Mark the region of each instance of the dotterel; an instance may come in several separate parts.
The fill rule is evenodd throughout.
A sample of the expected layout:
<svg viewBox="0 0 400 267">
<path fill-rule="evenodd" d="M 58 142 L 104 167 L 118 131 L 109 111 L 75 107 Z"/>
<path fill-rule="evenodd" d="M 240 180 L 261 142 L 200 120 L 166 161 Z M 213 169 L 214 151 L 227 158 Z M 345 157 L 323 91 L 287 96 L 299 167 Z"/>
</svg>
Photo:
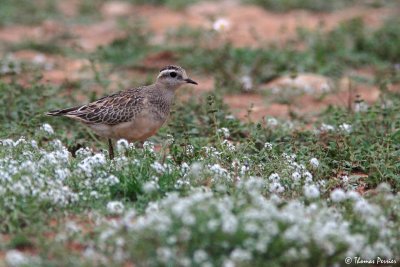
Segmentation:
<svg viewBox="0 0 400 267">
<path fill-rule="evenodd" d="M 188 77 L 185 70 L 178 66 L 169 65 L 161 69 L 155 83 L 147 86 L 143 86 L 129 89 L 103 97 L 95 101 L 88 104 L 75 107 L 51 111 L 46 115 L 55 116 L 65 116 L 82 122 L 89 127 L 98 135 L 102 137 L 108 138 L 110 159 L 114 156 L 112 143 L 111 139 L 125 139 L 131 142 L 138 141 L 143 141 L 155 134 L 168 118 L 174 99 L 176 90 L 184 84 L 188 83 L 197 85 L 197 83 Z"/>
</svg>

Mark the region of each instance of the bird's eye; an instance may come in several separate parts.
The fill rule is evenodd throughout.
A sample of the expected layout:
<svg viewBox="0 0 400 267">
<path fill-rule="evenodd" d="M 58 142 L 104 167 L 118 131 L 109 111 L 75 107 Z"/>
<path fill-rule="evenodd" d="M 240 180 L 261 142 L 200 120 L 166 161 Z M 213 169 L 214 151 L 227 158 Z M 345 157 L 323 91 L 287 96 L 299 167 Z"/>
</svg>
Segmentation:
<svg viewBox="0 0 400 267">
<path fill-rule="evenodd" d="M 170 72 L 170 76 L 173 78 L 175 78 L 177 75 L 177 73 L 175 72 Z"/>
</svg>

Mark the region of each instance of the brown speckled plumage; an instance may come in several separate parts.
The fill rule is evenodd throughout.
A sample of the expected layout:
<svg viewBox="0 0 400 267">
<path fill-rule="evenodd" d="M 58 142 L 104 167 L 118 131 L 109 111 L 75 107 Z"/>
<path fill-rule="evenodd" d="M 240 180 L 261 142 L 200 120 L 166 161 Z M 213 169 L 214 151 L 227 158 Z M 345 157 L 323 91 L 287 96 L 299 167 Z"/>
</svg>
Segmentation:
<svg viewBox="0 0 400 267">
<path fill-rule="evenodd" d="M 87 124 L 96 124 L 100 123 L 108 125 L 114 125 L 134 119 L 137 114 L 143 109 L 143 104 L 145 97 L 144 90 L 140 90 L 144 87 L 140 87 L 138 88 L 125 90 L 108 96 L 103 97 L 95 101 L 88 104 L 71 108 L 52 111 L 48 113 L 48 115 L 59 116 L 67 116 L 81 121 Z"/>
<path fill-rule="evenodd" d="M 185 70 L 178 66 L 167 66 L 162 68 L 156 82 L 152 85 L 129 89 L 104 97 L 85 105 L 65 109 L 50 111 L 46 115 L 57 116 L 65 116 L 82 122 L 95 131 L 99 135 L 111 139 L 126 139 L 129 141 L 142 141 L 155 134 L 159 128 L 163 125 L 169 115 L 171 106 L 173 102 L 176 89 L 186 83 L 198 84 L 187 77 Z"/>
</svg>

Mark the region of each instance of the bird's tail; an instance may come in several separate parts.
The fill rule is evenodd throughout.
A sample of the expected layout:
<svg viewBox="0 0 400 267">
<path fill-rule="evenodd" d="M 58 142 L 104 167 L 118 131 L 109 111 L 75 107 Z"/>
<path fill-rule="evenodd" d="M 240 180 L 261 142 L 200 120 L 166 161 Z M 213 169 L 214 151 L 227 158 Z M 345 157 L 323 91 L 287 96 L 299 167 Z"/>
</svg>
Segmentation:
<svg viewBox="0 0 400 267">
<path fill-rule="evenodd" d="M 51 116 L 64 116 L 69 114 L 67 113 L 69 113 L 76 110 L 81 107 L 72 107 L 74 108 L 69 108 L 56 110 L 50 111 L 46 113 L 46 115 Z"/>
</svg>

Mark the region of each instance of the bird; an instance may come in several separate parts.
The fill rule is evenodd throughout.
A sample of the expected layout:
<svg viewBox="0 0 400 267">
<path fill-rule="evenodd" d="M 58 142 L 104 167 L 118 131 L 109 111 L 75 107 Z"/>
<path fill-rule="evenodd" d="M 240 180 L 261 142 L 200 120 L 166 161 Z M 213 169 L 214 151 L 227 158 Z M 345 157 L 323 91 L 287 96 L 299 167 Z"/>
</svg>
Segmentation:
<svg viewBox="0 0 400 267">
<path fill-rule="evenodd" d="M 114 153 L 112 140 L 124 139 L 130 142 L 144 141 L 151 136 L 155 135 L 165 122 L 169 116 L 171 107 L 174 102 L 175 93 L 178 88 L 185 84 L 192 84 L 197 85 L 198 83 L 188 77 L 185 70 L 181 67 L 176 65 L 169 65 L 162 68 L 159 73 L 155 82 L 150 85 L 131 88 L 106 96 L 87 104 L 74 107 L 50 111 L 45 115 L 67 117 L 81 122 L 94 131 L 97 135 L 108 139 L 109 153 L 110 160 L 114 158 Z"/>
</svg>

